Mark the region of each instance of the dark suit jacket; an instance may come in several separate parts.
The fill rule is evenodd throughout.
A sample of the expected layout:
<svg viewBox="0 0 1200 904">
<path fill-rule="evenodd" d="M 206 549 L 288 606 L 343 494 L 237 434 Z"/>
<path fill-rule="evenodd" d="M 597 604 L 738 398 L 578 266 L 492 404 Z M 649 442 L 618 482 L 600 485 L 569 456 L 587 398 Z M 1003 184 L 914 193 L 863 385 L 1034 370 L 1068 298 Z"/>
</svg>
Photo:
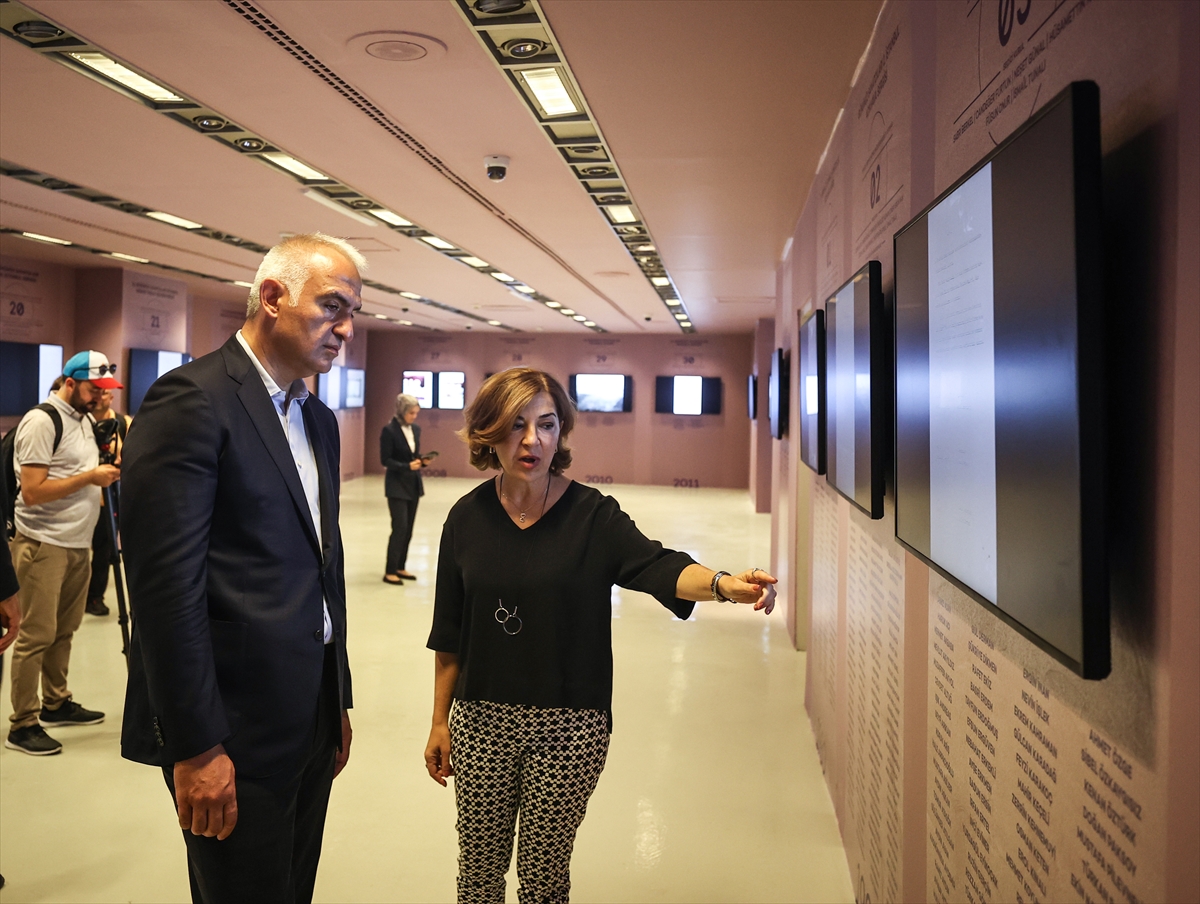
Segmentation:
<svg viewBox="0 0 1200 904">
<path fill-rule="evenodd" d="M 346 655 L 346 614 L 342 543 L 338 526 L 340 439 L 335 416 L 312 394 L 303 405 L 303 415 L 318 467 L 322 525 L 315 526 L 278 415 L 258 373 L 235 336 L 220 349 L 163 376 L 150 388 L 129 432 L 122 463 L 122 536 L 133 622 L 121 755 L 143 763 L 167 766 L 223 743 L 240 776 L 264 776 L 298 768 L 311 740 L 324 660 L 322 595 L 327 601 L 332 622 L 342 707 L 349 708 L 353 697 Z"/>
<path fill-rule="evenodd" d="M 385 497 L 414 500 L 424 495 L 423 480 L 419 470 L 415 471 L 410 468 L 409 463 L 420 456 L 420 427 L 413 423 L 412 427 L 415 447 L 415 451 L 411 450 L 401 430 L 401 423 L 394 417 L 382 430 L 380 441 L 381 449 L 381 462 L 386 469 L 385 482 Z"/>
</svg>

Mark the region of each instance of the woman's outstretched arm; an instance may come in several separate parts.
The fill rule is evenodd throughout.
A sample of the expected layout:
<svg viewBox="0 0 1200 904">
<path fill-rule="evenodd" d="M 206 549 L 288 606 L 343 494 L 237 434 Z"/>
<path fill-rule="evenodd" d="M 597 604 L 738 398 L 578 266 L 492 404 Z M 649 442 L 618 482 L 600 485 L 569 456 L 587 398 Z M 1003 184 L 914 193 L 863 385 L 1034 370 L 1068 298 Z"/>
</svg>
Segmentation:
<svg viewBox="0 0 1200 904">
<path fill-rule="evenodd" d="M 720 595 L 733 602 L 753 605 L 756 611 L 768 606 L 771 586 L 778 580 L 761 569 L 756 568 L 734 575 L 724 573 L 717 583 L 717 590 Z M 680 573 L 676 587 L 676 594 L 680 599 L 696 601 L 712 600 L 712 581 L 717 572 L 698 564 L 690 564 Z"/>
</svg>

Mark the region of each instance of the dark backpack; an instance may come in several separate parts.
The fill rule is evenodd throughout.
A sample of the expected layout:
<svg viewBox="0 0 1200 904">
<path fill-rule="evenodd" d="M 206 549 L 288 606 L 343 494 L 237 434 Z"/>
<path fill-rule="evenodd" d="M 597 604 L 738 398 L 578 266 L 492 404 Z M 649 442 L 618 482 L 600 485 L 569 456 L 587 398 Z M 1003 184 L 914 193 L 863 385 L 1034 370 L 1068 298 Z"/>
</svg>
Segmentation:
<svg viewBox="0 0 1200 904">
<path fill-rule="evenodd" d="M 5 494 L 3 515 L 5 520 L 6 536 L 10 538 L 15 534 L 15 503 L 19 489 L 19 482 L 14 470 L 15 437 L 20 424 L 6 433 L 0 441 L 0 466 L 4 471 Z M 63 432 L 63 421 L 60 413 L 54 405 L 47 401 L 36 406 L 22 417 L 22 423 L 32 410 L 42 410 L 50 417 L 55 432 L 52 453 L 57 451 L 61 441 Z"/>
</svg>

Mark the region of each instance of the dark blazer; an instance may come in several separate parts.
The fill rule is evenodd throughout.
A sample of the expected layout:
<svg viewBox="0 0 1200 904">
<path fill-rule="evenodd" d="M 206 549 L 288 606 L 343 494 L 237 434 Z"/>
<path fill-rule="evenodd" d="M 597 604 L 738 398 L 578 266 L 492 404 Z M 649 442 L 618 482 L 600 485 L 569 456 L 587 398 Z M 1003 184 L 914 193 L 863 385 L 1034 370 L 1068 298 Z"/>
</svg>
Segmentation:
<svg viewBox="0 0 1200 904">
<path fill-rule="evenodd" d="M 420 457 L 420 437 L 421 429 L 417 424 L 412 424 L 415 450 L 410 450 L 408 443 L 401 430 L 401 425 L 399 419 L 393 418 L 382 430 L 380 441 L 381 451 L 381 464 L 386 468 L 385 483 L 385 497 L 414 500 L 424 495 L 423 480 L 419 470 L 413 471 L 409 465 L 415 459 Z"/>
<path fill-rule="evenodd" d="M 324 661 L 322 594 L 327 601 L 332 623 L 342 706 L 352 705 L 351 683 L 346 654 L 346 610 L 342 544 L 338 525 L 340 441 L 335 415 L 312 393 L 303 404 L 304 423 L 317 460 L 322 525 L 315 527 L 283 429 L 261 378 L 235 336 L 220 349 L 161 377 L 150 389 L 129 432 L 122 463 L 122 537 L 133 620 L 121 755 L 147 764 L 170 765 L 223 743 L 240 776 L 260 777 L 298 768 L 310 744 Z"/>
</svg>

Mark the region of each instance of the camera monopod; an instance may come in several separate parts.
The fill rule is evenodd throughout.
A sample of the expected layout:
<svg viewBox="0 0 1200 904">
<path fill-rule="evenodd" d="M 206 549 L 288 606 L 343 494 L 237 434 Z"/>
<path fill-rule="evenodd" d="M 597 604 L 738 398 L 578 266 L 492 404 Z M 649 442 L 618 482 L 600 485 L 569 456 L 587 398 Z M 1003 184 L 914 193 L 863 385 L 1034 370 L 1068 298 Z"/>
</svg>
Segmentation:
<svg viewBox="0 0 1200 904">
<path fill-rule="evenodd" d="M 110 563 L 112 567 L 118 607 L 118 622 L 121 630 L 123 647 L 122 652 L 126 656 L 127 669 L 130 646 L 129 620 L 121 560 L 120 536 L 117 526 L 115 502 L 117 495 L 114 491 L 116 484 L 103 488 L 104 502 L 104 511 L 101 516 L 105 518 L 111 553 Z"/>
</svg>

